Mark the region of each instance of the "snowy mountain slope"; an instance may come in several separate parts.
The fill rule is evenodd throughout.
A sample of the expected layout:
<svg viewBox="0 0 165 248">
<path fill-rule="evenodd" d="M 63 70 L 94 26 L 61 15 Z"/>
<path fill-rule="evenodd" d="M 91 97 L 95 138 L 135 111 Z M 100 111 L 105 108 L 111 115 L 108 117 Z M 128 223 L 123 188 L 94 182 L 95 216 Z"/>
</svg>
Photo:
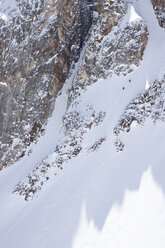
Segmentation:
<svg viewBox="0 0 165 248">
<path fill-rule="evenodd" d="M 63 118 L 61 138 L 54 148 L 53 156 L 47 156 L 25 179 L 18 183 L 14 189 L 14 192 L 24 196 L 26 200 L 34 196 L 50 178 L 51 174 L 57 174 L 59 170 L 62 170 L 66 162 L 80 153 L 83 149 L 82 142 L 84 134 L 88 132 L 93 126 L 97 126 L 104 121 L 106 114 L 109 110 L 104 110 L 105 106 L 104 102 L 101 110 L 101 102 L 98 100 L 100 107 L 95 106 L 96 101 L 89 102 L 89 98 L 94 99 L 94 96 L 86 97 L 83 91 L 91 92 L 88 86 L 93 84 L 99 78 L 106 78 L 114 73 L 118 75 L 121 74 L 125 75 L 140 63 L 147 39 L 147 29 L 144 23 L 138 15 L 132 20 L 130 26 L 130 13 L 134 7 L 130 5 L 128 9 L 126 4 L 122 4 L 118 6 L 114 3 L 110 8 L 109 11 L 119 23 L 113 27 L 109 34 L 102 36 L 101 35 L 103 29 L 109 29 L 109 21 L 102 17 L 98 19 L 83 50 L 78 66 L 75 70 L 76 73 L 72 80 L 72 86 L 69 90 L 69 94 L 67 106 L 67 110 Z M 99 145 L 105 140 L 105 137 L 99 137 L 101 138 L 92 142 L 91 147 Z M 92 43 L 98 36 L 102 37 L 96 46 Z M 89 62 L 96 52 L 96 60 L 94 65 Z M 125 14 L 124 18 L 118 18 L 118 11 L 126 13 Z M 119 84 L 117 89 L 115 90 L 117 95 L 124 86 Z M 98 91 L 102 92 L 104 100 L 105 88 L 100 84 L 101 89 Z M 113 7 L 117 7 L 117 11 L 114 12 Z M 114 79 L 114 87 L 116 84 L 116 79 Z M 108 46 L 112 46 L 110 51 Z M 116 43 L 113 49 L 114 41 Z M 113 87 L 113 83 L 111 83 L 111 87 Z M 108 62 L 110 57 L 111 62 Z"/>
<path fill-rule="evenodd" d="M 26 156 L 13 166 L 0 172 L 0 243 L 3 248 L 13 247 L 22 248 L 48 248 L 52 247 L 61 248 L 84 248 L 99 247 L 127 248 L 131 247 L 140 248 L 165 248 L 165 200 L 164 196 L 165 190 L 164 148 L 165 144 L 164 134 L 165 130 L 165 123 L 158 119 L 155 123 L 150 117 L 141 125 L 132 125 L 129 133 L 123 132 L 121 137 L 124 142 L 124 149 L 121 153 L 116 151 L 114 129 L 125 112 L 125 109 L 135 97 L 144 93 L 146 86 L 152 85 L 154 81 L 163 79 L 165 68 L 165 48 L 164 44 L 165 30 L 159 27 L 150 0 L 144 1 L 134 1 L 130 6 L 130 20 L 135 21 L 137 16 L 143 19 L 147 26 L 149 34 L 147 44 L 142 61 L 138 67 L 134 66 L 133 71 L 125 76 L 123 75 L 118 76 L 114 74 L 106 79 L 101 79 L 87 86 L 86 91 L 82 90 L 79 96 L 67 107 L 68 93 L 76 73 L 82 65 L 84 53 L 87 47 L 85 47 L 75 71 L 62 89 L 62 94 L 58 96 L 54 112 L 47 125 L 45 134 L 33 148 L 30 156 Z M 26 201 L 18 195 L 12 193 L 15 186 L 19 181 L 26 181 L 27 175 L 46 157 L 48 163 L 53 163 L 56 158 L 55 148 L 59 143 L 65 151 L 66 140 L 73 134 L 82 136 L 80 153 L 62 165 L 63 170 L 54 167 L 48 171 L 50 179 L 46 181 L 44 185 L 33 200 Z M 65 137 L 64 115 L 76 110 L 82 116 L 86 115 L 87 124 L 91 124 L 91 128 L 82 127 L 69 130 Z M 103 119 L 97 126 L 87 121 L 93 111 L 105 113 Z M 79 119 L 75 120 L 79 125 Z M 85 130 L 83 134 L 78 132 Z"/>
</svg>

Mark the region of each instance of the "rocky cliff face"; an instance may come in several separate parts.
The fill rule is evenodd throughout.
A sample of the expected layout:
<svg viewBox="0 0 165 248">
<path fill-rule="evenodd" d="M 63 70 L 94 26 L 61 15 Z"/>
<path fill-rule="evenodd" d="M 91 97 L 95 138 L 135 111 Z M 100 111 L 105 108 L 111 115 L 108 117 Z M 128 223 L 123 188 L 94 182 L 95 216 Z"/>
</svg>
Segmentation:
<svg viewBox="0 0 165 248">
<path fill-rule="evenodd" d="M 143 53 L 147 43 L 148 38 L 148 33 L 147 28 L 143 20 L 137 17 L 133 22 L 129 20 L 130 10 L 127 4 L 122 1 L 114 2 L 116 1 L 104 1 L 101 5 L 101 7 L 98 12 L 98 17 L 96 23 L 93 28 L 85 52 L 81 65 L 79 69 L 77 77 L 74 80 L 73 88 L 71 90 L 71 97 L 76 95 L 80 91 L 88 85 L 89 85 L 101 78 L 106 78 L 110 76 L 115 73 L 117 75 L 125 75 L 133 70 L 134 66 L 138 66 L 142 59 Z"/>
<path fill-rule="evenodd" d="M 157 17 L 159 23 L 161 27 L 165 28 L 165 0 L 152 0 L 153 5 L 155 13 Z"/>
<path fill-rule="evenodd" d="M 1 161 L 0 168 L 9 165 L 21 157 L 25 154 L 26 147 L 36 140 L 44 130 L 43 126 L 51 115 L 53 109 L 56 96 L 62 87 L 68 75 L 70 67 L 73 61 L 77 61 L 85 39 L 92 23 L 92 13 L 86 0 L 70 1 L 29 1 L 17 0 L 14 7 L 7 17 L 5 14 L 6 10 L 0 20 L 0 54 L 1 58 L 0 65 L 0 155 Z"/>
<path fill-rule="evenodd" d="M 86 90 L 88 86 L 96 82 L 98 79 L 110 77 L 113 75 L 126 75 L 140 65 L 148 40 L 148 32 L 147 27 L 143 19 L 136 14 L 133 19 L 130 19 L 132 9 L 131 4 L 121 0 L 99 0 L 95 1 L 91 0 L 71 0 L 59 1 L 61 0 L 33 1 L 16 0 L 13 9 L 3 7 L 3 12 L 0 16 L 0 54 L 1 58 L 0 65 L 0 155 L 1 161 L 0 168 L 11 164 L 23 156 L 32 142 L 36 142 L 39 137 L 44 131 L 44 126 L 51 115 L 54 107 L 55 100 L 70 72 L 71 67 L 74 68 L 75 62 L 79 61 L 79 66 L 73 79 L 72 86 L 69 92 L 68 104 L 68 108 L 64 117 L 64 132 L 65 148 L 60 143 L 55 150 L 59 156 L 57 161 L 52 162 L 60 168 L 64 160 L 61 155 L 64 148 L 68 160 L 82 149 L 81 145 L 82 135 L 89 129 L 103 120 L 106 113 L 97 111 L 90 106 L 86 106 L 86 110 L 81 114 L 77 108 L 79 100 L 78 97 Z M 153 1 L 153 5 L 160 24 L 164 28 L 164 1 Z M 84 49 L 80 61 L 79 59 L 80 53 L 84 46 Z M 5 1 L 1 1 L 1 6 L 5 6 Z M 41 162 L 41 165 L 48 164 L 45 162 Z M 66 143 L 69 147 L 68 151 Z"/>
</svg>

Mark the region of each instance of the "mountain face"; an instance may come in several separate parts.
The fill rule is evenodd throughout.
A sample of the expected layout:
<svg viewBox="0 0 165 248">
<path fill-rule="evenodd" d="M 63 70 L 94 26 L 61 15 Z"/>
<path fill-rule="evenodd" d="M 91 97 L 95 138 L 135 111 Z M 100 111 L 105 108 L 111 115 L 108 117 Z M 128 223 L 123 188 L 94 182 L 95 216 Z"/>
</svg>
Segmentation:
<svg viewBox="0 0 165 248">
<path fill-rule="evenodd" d="M 2 202 L 0 208 L 0 244 L 5 248 L 9 248 L 15 242 L 18 248 L 85 248 L 89 247 L 138 248 L 147 247 L 164 248 L 165 242 L 164 236 L 165 226 L 164 196 L 165 188 L 164 178 L 165 86 L 165 28 L 165 0 L 155 0 L 62 0 L 0 0 L 0 169 L 0 194 Z M 117 203 L 120 207 L 115 209 Z"/>
<path fill-rule="evenodd" d="M 11 164 L 24 156 L 28 146 L 39 138 L 44 131 L 44 126 L 51 115 L 54 107 L 54 103 L 57 95 L 69 74 L 70 68 L 78 59 L 85 40 L 89 39 L 88 46 L 85 52 L 82 64 L 80 68 L 72 90 L 72 94 L 76 94 L 77 89 L 96 81 L 100 78 L 105 78 L 113 73 L 118 75 L 127 73 L 132 71 L 133 65 L 138 65 L 142 58 L 145 47 L 147 43 L 147 28 L 143 20 L 139 18 L 136 22 L 127 23 L 128 15 L 128 4 L 121 1 L 116 2 L 114 1 L 62 1 L 28 1 L 16 1 L 13 9 L 6 8 L 0 25 L 1 39 L 0 43 L 2 60 L 0 65 L 1 97 L 0 101 L 1 111 L 0 124 L 1 150 L 1 168 Z"/>
<path fill-rule="evenodd" d="M 147 27 L 142 19 L 137 16 L 134 21 L 129 22 L 129 16 L 132 9 L 128 10 L 128 4 L 119 1 L 118 3 L 114 2 L 104 1 L 98 6 L 96 2 L 92 8 L 95 9 L 94 16 L 94 23 L 91 29 L 89 37 L 83 53 L 79 67 L 73 80 L 71 89 L 69 89 L 68 103 L 67 110 L 63 118 L 64 135 L 61 139 L 60 143 L 54 148 L 54 152 L 56 155 L 56 159 L 50 163 L 48 161 L 48 156 L 33 170 L 29 176 L 15 187 L 14 192 L 24 196 L 26 200 L 30 197 L 30 198 L 40 190 L 42 186 L 49 178 L 49 172 L 50 168 L 55 167 L 62 169 L 65 162 L 76 156 L 83 150 L 82 144 L 84 132 L 85 133 L 94 126 L 98 125 L 104 120 L 106 113 L 105 111 L 99 111 L 94 109 L 93 106 L 85 106 L 84 112 L 79 110 L 79 97 L 83 91 L 87 90 L 88 86 L 93 84 L 99 79 L 104 79 L 111 76 L 113 73 L 119 76 L 121 75 L 125 75 L 133 70 L 133 66 L 138 66 L 141 62 L 148 38 L 148 34 Z M 103 137 L 98 141 L 98 145 L 103 142 L 105 138 Z"/>
<path fill-rule="evenodd" d="M 54 107 L 55 98 L 62 87 L 68 75 L 71 63 L 78 60 L 79 54 L 92 23 L 92 13 L 86 1 L 15 1 L 16 9 L 9 10 L 9 16 L 5 17 L 6 11 L 0 21 L 0 55 L 2 58 L 0 64 L 0 85 L 1 89 L 0 106 L 0 124 L 1 150 L 0 154 L 1 160 L 1 168 L 10 164 L 24 156 L 27 147 L 39 137 L 44 130 L 43 126 L 51 115 Z"/>
</svg>

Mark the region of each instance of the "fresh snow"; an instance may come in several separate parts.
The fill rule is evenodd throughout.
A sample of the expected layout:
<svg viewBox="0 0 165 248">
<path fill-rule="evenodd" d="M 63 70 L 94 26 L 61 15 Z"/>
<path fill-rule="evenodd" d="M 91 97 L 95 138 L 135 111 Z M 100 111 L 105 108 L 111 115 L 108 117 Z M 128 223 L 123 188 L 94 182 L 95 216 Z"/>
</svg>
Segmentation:
<svg viewBox="0 0 165 248">
<path fill-rule="evenodd" d="M 7 18 L 5 14 L 4 13 L 0 13 L 0 19 L 1 19 L 5 21 L 7 20 Z"/>
<path fill-rule="evenodd" d="M 148 78 L 146 80 L 145 90 L 147 90 L 150 86 Z"/>
<path fill-rule="evenodd" d="M 0 82 L 0 86 L 4 86 L 7 87 L 7 83 L 5 82 Z"/>
<path fill-rule="evenodd" d="M 130 14 L 129 12 L 130 16 L 129 22 L 132 22 L 138 19 L 142 19 L 141 18 L 136 12 L 133 5 L 131 3 L 130 8 Z"/>
<path fill-rule="evenodd" d="M 165 123 L 158 121 L 154 124 L 149 118 L 143 126 L 132 125 L 129 133 L 121 134 L 126 144 L 123 152 L 117 153 L 114 146 L 115 138 L 113 134 L 113 130 L 125 108 L 137 94 L 143 93 L 146 87 L 156 79 L 160 79 L 165 71 L 165 30 L 159 27 L 158 23 L 153 11 L 150 0 L 133 0 L 131 13 L 136 13 L 146 22 L 149 32 L 149 41 L 141 65 L 128 75 L 120 77 L 114 76 L 105 80 L 100 80 L 96 83 L 88 87 L 87 91 L 80 96 L 80 110 L 89 104 L 99 111 L 101 110 L 106 112 L 105 120 L 85 134 L 82 145 L 85 149 L 75 158 L 69 161 L 65 169 L 45 186 L 39 193 L 39 197 L 26 203 L 21 197 L 12 194 L 13 187 L 20 181 L 24 179 L 37 164 L 47 155 L 52 156 L 54 148 L 60 138 L 62 130 L 62 118 L 67 108 L 67 92 L 71 85 L 74 73 L 64 86 L 62 93 L 57 99 L 54 112 L 47 125 L 45 134 L 34 147 L 31 155 L 24 158 L 9 168 L 0 171 L 0 247 L 5 248 L 99 248 L 165 248 L 165 242 L 165 158 L 164 154 L 165 140 Z M 87 152 L 88 148 L 96 141 L 105 136 L 106 140 L 98 150 L 93 152 Z"/>
</svg>

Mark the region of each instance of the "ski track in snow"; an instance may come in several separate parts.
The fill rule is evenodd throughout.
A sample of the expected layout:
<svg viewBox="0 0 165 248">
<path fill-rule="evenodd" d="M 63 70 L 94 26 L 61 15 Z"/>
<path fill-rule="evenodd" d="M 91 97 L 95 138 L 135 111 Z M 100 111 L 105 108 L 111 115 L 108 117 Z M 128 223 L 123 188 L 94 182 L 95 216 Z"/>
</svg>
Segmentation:
<svg viewBox="0 0 165 248">
<path fill-rule="evenodd" d="M 106 111 L 106 118 L 99 126 L 92 128 L 90 132 L 84 135 L 83 146 L 90 146 L 101 137 L 108 137 L 97 152 L 89 153 L 83 152 L 72 161 L 68 161 L 68 166 L 52 181 L 41 191 L 38 198 L 25 203 L 23 199 L 11 193 L 17 182 L 25 178 L 30 171 L 47 155 L 52 153 L 60 137 L 62 118 L 66 110 L 67 98 L 66 92 L 71 86 L 72 78 L 65 84 L 61 94 L 56 101 L 54 112 L 48 123 L 45 134 L 36 145 L 30 157 L 26 157 L 12 166 L 0 172 L 0 248 L 53 248 L 107 248 L 111 247 L 116 248 L 165 248 L 165 200 L 164 196 L 165 190 L 165 160 L 164 155 L 165 139 L 162 135 L 165 131 L 165 124 L 159 121 L 155 125 L 151 120 L 147 120 L 144 126 L 134 127 L 129 134 L 125 134 L 126 148 L 122 153 L 116 153 L 113 142 L 114 142 L 113 129 L 123 112 L 125 107 L 136 96 L 141 93 L 156 79 L 160 79 L 165 71 L 165 48 L 164 44 L 165 36 L 165 30 L 160 28 L 149 0 L 132 0 L 130 21 L 139 15 L 147 24 L 149 32 L 149 39 L 141 65 L 125 77 L 114 76 L 108 79 L 99 81 L 93 85 L 89 86 L 86 92 L 81 97 L 80 109 L 90 103 L 96 109 Z"/>
</svg>

